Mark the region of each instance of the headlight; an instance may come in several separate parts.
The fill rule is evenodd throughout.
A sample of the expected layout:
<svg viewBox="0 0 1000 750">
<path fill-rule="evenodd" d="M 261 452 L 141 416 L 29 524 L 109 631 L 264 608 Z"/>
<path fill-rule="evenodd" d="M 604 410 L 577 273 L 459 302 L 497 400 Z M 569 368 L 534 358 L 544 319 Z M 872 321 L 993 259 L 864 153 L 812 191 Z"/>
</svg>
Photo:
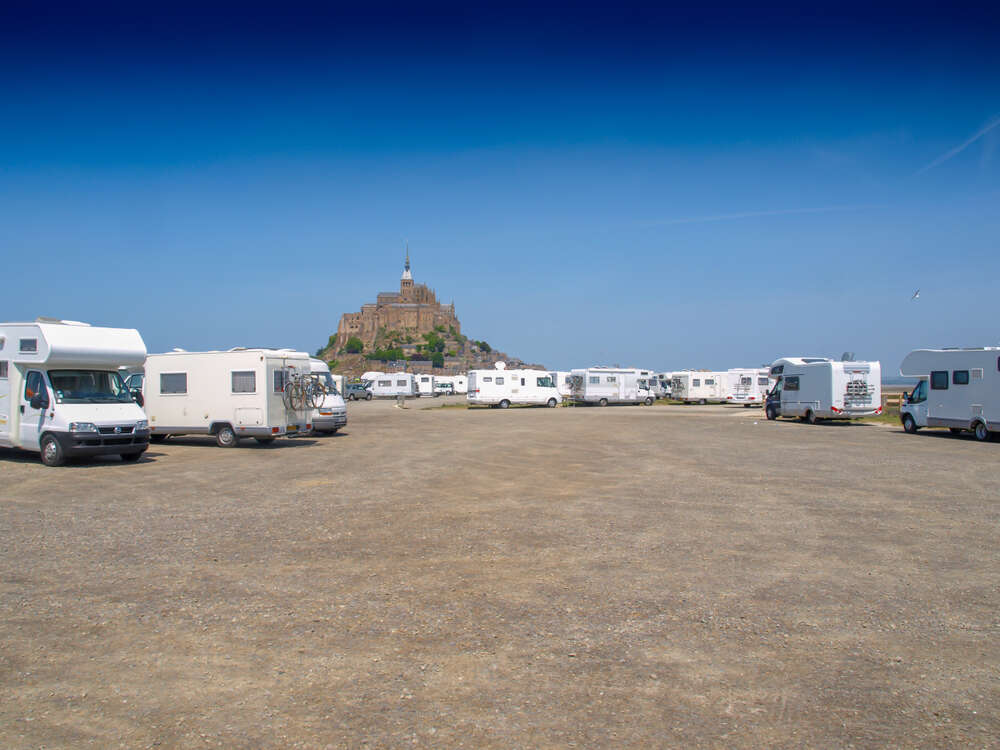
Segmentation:
<svg viewBox="0 0 1000 750">
<path fill-rule="evenodd" d="M 147 430 L 149 426 L 148 424 L 148 420 L 138 420 L 136 423 L 135 430 L 138 431 Z"/>
<path fill-rule="evenodd" d="M 94 423 L 84 422 L 71 422 L 68 429 L 72 432 L 89 432 L 94 433 L 98 432 L 98 429 Z"/>
</svg>

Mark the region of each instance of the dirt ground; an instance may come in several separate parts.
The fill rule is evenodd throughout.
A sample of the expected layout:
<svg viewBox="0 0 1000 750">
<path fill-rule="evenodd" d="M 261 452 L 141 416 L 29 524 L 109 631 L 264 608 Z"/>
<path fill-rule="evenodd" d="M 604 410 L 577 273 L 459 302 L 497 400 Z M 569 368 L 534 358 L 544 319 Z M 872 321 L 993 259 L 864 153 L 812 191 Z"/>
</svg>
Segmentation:
<svg viewBox="0 0 1000 750">
<path fill-rule="evenodd" d="M 50 470 L 29 455 L 0 450 L 0 747 L 75 747 L 498 747 L 991 747 L 1000 739 L 1000 445 L 926 431 L 913 436 L 884 424 L 822 425 L 765 421 L 759 411 L 727 407 L 645 407 L 484 410 L 438 409 L 439 399 L 402 411 L 389 402 L 351 403 L 349 427 L 339 436 L 225 450 L 200 437 L 166 441 L 133 466 L 109 459 Z"/>
</svg>

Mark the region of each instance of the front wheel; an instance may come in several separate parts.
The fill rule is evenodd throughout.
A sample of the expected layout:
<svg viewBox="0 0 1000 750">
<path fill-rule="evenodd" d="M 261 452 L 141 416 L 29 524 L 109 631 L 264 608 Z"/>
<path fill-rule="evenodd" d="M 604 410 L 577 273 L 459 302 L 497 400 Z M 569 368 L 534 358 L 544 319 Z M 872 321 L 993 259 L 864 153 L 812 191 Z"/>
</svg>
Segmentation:
<svg viewBox="0 0 1000 750">
<path fill-rule="evenodd" d="M 647 397 L 644 401 L 645 405 L 649 406 L 653 405 L 654 401 L 655 400 L 651 397 Z"/>
<path fill-rule="evenodd" d="M 370 392 L 366 394 L 365 399 L 367 401 L 368 401 L 372 400 L 372 392 L 371 394 Z"/>
<path fill-rule="evenodd" d="M 508 400 L 504 399 L 499 402 L 498 406 L 502 409 L 506 409 L 510 406 L 510 402 Z"/>
<path fill-rule="evenodd" d="M 767 420 L 776 420 L 777 416 L 777 408 L 773 405 L 767 405 L 765 411 Z"/>
<path fill-rule="evenodd" d="M 599 407 L 604 407 L 608 406 L 608 400 L 605 398 L 601 398 L 598 403 Z"/>
<path fill-rule="evenodd" d="M 817 423 L 817 419 L 816 415 L 812 410 L 808 410 L 805 415 L 805 421 L 811 425 L 815 425 Z"/>
<path fill-rule="evenodd" d="M 902 424 L 904 431 L 910 434 L 915 434 L 919 429 L 914 420 L 910 415 L 905 415 L 902 420 Z"/>
<path fill-rule="evenodd" d="M 555 398 L 550 398 L 547 403 L 547 407 L 551 408 L 555 408 L 557 406 L 557 402 Z"/>
<path fill-rule="evenodd" d="M 238 445 L 239 439 L 232 427 L 228 425 L 224 425 L 217 430 L 216 437 L 217 446 L 225 448 L 232 448 Z"/>
<path fill-rule="evenodd" d="M 52 435 L 47 435 L 42 438 L 40 446 L 40 455 L 42 463 L 47 466 L 56 467 L 63 465 L 65 462 L 65 454 L 59 442 Z"/>
<path fill-rule="evenodd" d="M 974 428 L 974 433 L 977 440 L 981 442 L 986 442 L 990 440 L 993 435 L 984 422 L 977 422 Z"/>
</svg>

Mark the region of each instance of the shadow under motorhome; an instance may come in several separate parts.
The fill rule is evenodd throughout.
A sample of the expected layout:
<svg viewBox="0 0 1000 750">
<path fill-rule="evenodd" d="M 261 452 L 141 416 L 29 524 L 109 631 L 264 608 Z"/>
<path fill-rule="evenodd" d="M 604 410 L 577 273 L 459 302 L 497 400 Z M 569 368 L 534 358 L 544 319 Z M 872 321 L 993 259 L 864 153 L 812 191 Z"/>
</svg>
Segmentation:
<svg viewBox="0 0 1000 750">
<path fill-rule="evenodd" d="M 900 376 L 921 378 L 911 393 L 904 397 L 900 417 L 905 430 L 914 434 L 920 427 L 946 427 L 955 432 L 971 430 L 979 441 L 989 441 L 1000 428 L 1000 348 L 996 347 L 955 349 L 926 349 L 914 350 L 905 357 L 900 367 Z"/>
<path fill-rule="evenodd" d="M 766 400 L 766 417 L 773 420 L 780 416 L 794 416 L 814 424 L 817 419 L 848 419 L 881 414 L 881 370 L 879 361 L 834 360 L 822 357 L 783 357 L 772 363 L 769 375 L 776 381 Z"/>
<path fill-rule="evenodd" d="M 145 345 L 137 330 L 97 327 L 77 322 L 40 318 L 33 322 L 0 324 L 0 446 L 13 447 L 39 453 L 43 463 L 50 466 L 60 466 L 67 458 L 116 454 L 126 461 L 136 461 L 148 447 L 149 435 L 147 417 L 126 386 L 118 369 L 141 367 L 146 355 Z"/>
</svg>

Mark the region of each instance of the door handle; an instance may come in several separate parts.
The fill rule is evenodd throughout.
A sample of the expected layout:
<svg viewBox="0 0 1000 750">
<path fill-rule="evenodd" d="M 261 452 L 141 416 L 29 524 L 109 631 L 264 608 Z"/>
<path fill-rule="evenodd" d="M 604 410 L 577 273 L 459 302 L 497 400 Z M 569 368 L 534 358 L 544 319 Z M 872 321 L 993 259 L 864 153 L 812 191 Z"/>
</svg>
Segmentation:
<svg viewBox="0 0 1000 750">
<path fill-rule="evenodd" d="M 20 413 L 23 414 L 25 409 L 24 404 L 20 405 Z"/>
</svg>

